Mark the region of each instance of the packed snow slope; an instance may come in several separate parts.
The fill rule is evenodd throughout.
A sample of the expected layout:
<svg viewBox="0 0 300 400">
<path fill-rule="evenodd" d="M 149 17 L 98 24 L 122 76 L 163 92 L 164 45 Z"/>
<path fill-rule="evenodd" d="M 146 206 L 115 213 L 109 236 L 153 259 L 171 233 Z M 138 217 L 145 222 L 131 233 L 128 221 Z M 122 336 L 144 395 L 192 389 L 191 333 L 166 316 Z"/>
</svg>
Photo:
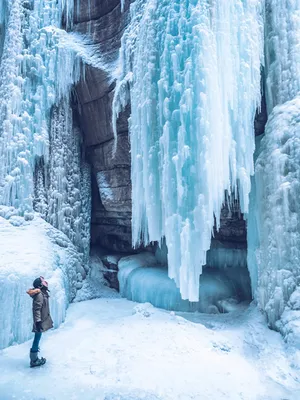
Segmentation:
<svg viewBox="0 0 300 400">
<path fill-rule="evenodd" d="M 229 314 L 208 317 L 202 314 L 192 314 L 197 324 L 173 313 L 158 310 L 148 304 L 137 305 L 124 299 L 107 299 L 103 298 L 72 304 L 69 309 L 65 323 L 57 330 L 44 335 L 41 344 L 42 354 L 49 360 L 41 369 L 30 369 L 28 363 L 30 342 L 8 348 L 0 352 L 0 400 L 59 400 L 63 399 L 74 400 L 170 400 L 296 400 L 300 398 L 300 386 L 299 373 L 300 363 L 299 354 L 287 354 L 281 337 L 278 333 L 268 330 L 262 316 L 255 307 Z"/>
</svg>

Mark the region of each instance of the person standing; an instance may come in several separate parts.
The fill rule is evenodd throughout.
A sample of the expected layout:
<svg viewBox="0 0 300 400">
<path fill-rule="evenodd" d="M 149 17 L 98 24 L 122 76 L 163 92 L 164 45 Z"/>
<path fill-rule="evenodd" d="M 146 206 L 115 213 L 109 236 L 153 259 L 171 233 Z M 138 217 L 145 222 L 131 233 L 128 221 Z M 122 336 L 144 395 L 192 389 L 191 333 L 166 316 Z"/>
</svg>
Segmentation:
<svg viewBox="0 0 300 400">
<path fill-rule="evenodd" d="M 49 300 L 49 293 L 48 284 L 46 280 L 41 276 L 35 279 L 33 283 L 33 288 L 29 289 L 27 292 L 33 300 L 33 304 L 32 308 L 33 312 L 33 328 L 32 332 L 35 333 L 33 342 L 32 346 L 30 350 L 30 367 L 36 367 L 45 364 L 46 360 L 44 357 L 38 358 L 39 346 L 42 334 L 53 327 L 53 323 L 52 319 L 50 315 Z"/>
</svg>

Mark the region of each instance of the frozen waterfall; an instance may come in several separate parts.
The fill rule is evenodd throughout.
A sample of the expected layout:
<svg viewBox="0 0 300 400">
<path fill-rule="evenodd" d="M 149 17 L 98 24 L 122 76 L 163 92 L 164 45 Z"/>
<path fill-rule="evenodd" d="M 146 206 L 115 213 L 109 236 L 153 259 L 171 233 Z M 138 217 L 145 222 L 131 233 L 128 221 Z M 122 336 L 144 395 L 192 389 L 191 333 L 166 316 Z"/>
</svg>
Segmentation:
<svg viewBox="0 0 300 400">
<path fill-rule="evenodd" d="M 0 152 L 2 160 L 0 174 L 0 203 L 9 206 L 14 206 L 22 213 L 32 210 L 34 169 L 36 158 L 41 156 L 48 162 L 49 146 L 49 134 L 48 130 L 51 107 L 59 102 L 64 96 L 68 96 L 71 86 L 80 76 L 80 60 L 71 48 L 68 52 L 65 47 L 60 45 L 60 25 L 65 1 L 34 1 L 30 7 L 20 0 L 2 1 L 2 11 L 6 15 L 2 17 L 4 21 L 4 41 L 0 69 L 0 118 L 1 122 L 0 131 Z M 71 2 L 67 1 L 67 16 L 71 16 Z"/>
<path fill-rule="evenodd" d="M 2 24 L 2 54 L 0 68 L 0 155 L 2 160 L 0 170 L 0 204 L 15 207 L 21 215 L 35 211 L 39 212 L 43 218 L 68 235 L 80 251 L 88 255 L 89 251 L 89 232 L 91 195 L 90 190 L 90 174 L 80 151 L 80 135 L 74 126 L 70 102 L 70 92 L 73 84 L 79 81 L 86 62 L 98 67 L 100 57 L 92 44 L 85 46 L 86 39 L 61 29 L 63 23 L 66 28 L 72 27 L 74 11 L 74 0 L 35 0 L 30 3 L 17 0 L 10 1 L 2 0 L 0 9 Z"/>
<path fill-rule="evenodd" d="M 132 211 L 133 245 L 137 246 L 155 241 L 161 242 L 164 237 L 168 248 L 169 277 L 173 278 L 179 288 L 183 299 L 197 302 L 199 294 L 199 277 L 206 262 L 206 253 L 209 249 L 214 225 L 219 226 L 221 210 L 226 192 L 233 198 L 239 197 L 242 213 L 248 213 L 250 177 L 254 172 L 253 155 L 255 149 L 253 124 L 256 111 L 261 102 L 260 79 L 260 68 L 263 61 L 263 3 L 259 0 L 198 1 L 160 0 L 136 0 L 131 6 L 131 23 L 123 35 L 118 68 L 118 76 L 113 107 L 114 127 L 119 113 L 130 99 L 131 105 L 130 132 L 132 163 Z"/>
</svg>

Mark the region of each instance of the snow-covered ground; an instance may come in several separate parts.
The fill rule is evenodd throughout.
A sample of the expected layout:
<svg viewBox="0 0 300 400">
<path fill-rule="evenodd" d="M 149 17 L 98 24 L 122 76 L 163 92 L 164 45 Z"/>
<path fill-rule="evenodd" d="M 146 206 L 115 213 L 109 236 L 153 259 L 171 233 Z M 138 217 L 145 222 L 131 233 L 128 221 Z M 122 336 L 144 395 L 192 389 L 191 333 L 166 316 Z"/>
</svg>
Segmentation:
<svg viewBox="0 0 300 400">
<path fill-rule="evenodd" d="M 181 316 L 154 308 L 148 304 L 139 305 L 124 299 L 103 298 L 73 304 L 69 307 L 65 323 L 59 329 L 45 334 L 41 343 L 42 355 L 48 359 L 47 364 L 39 369 L 30 369 L 28 364 L 29 342 L 0 351 L 0 400 L 37 400 L 80 399 L 91 400 L 183 400 L 187 399 L 206 400 L 296 400 L 300 398 L 300 369 L 299 354 L 287 351 L 280 335 L 269 330 L 259 312 L 254 306 L 223 315 L 192 314 Z"/>
</svg>

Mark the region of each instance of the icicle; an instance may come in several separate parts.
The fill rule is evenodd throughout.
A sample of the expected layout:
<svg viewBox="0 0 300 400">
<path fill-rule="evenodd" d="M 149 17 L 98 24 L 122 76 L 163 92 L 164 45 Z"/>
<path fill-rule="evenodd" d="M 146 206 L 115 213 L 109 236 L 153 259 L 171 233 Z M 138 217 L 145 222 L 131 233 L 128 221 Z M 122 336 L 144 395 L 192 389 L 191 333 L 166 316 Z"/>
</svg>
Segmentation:
<svg viewBox="0 0 300 400">
<path fill-rule="evenodd" d="M 242 212 L 248 212 L 250 177 L 253 173 L 254 132 L 253 125 L 256 110 L 260 103 L 260 66 L 263 50 L 261 0 L 200 1 L 158 0 L 136 0 L 131 7 L 131 24 L 123 35 L 116 95 L 114 100 L 113 115 L 114 120 L 129 98 L 125 88 L 130 87 L 131 110 L 130 132 L 132 163 L 132 220 L 133 242 L 135 246 L 159 240 L 165 235 L 168 251 L 169 276 L 174 279 L 184 300 L 197 301 L 199 294 L 199 276 L 206 261 L 206 253 L 209 248 L 215 217 L 218 228 L 225 191 L 231 192 L 238 188 Z"/>
</svg>

